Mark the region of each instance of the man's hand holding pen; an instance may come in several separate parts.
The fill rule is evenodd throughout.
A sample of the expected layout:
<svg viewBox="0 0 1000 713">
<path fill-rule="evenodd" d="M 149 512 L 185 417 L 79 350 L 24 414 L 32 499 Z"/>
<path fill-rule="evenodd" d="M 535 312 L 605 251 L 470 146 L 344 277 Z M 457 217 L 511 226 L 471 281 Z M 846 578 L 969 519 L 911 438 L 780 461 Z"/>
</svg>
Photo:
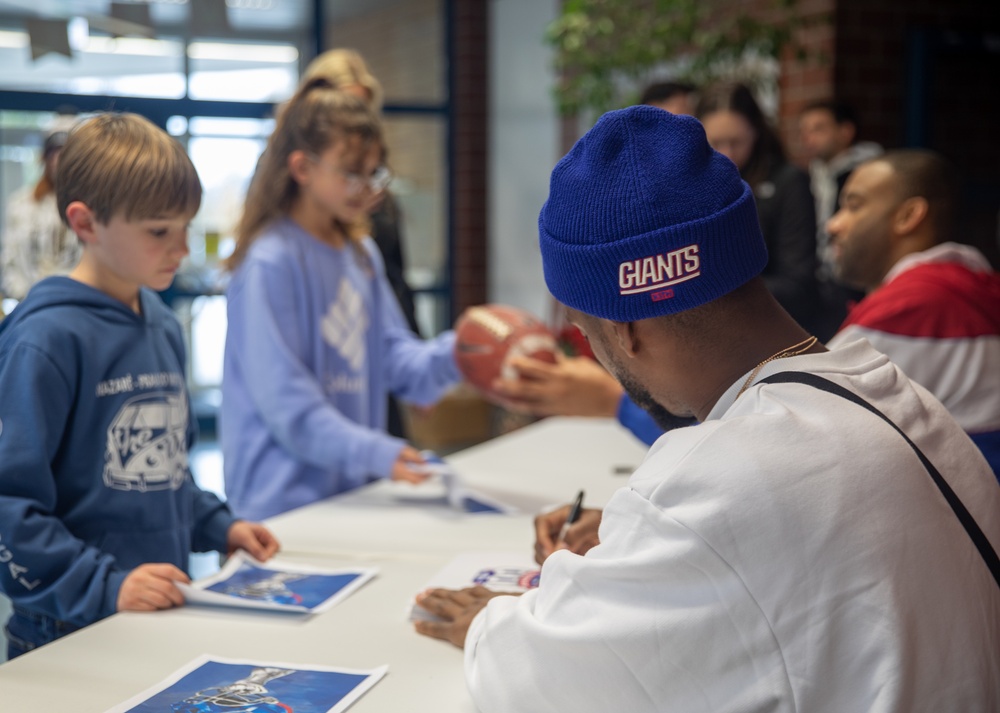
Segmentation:
<svg viewBox="0 0 1000 713">
<path fill-rule="evenodd" d="M 490 591 L 480 586 L 461 590 L 434 589 L 422 593 L 416 598 L 419 605 L 437 617 L 437 621 L 417 621 L 414 626 L 419 633 L 448 641 L 462 648 L 471 622 L 493 597 L 510 594 Z M 536 533 L 535 554 L 536 561 L 540 564 L 556 549 L 567 549 L 577 554 L 583 554 L 598 543 L 598 532 L 602 510 L 582 508 L 584 493 L 581 489 L 573 503 L 539 515 L 535 520 Z"/>
<path fill-rule="evenodd" d="M 553 552 L 559 549 L 567 549 L 576 554 L 584 554 L 595 545 L 599 544 L 598 533 L 602 513 L 600 509 L 582 508 L 582 491 L 575 502 L 539 515 L 535 519 L 536 538 L 535 547 L 535 559 L 540 565 Z"/>
</svg>

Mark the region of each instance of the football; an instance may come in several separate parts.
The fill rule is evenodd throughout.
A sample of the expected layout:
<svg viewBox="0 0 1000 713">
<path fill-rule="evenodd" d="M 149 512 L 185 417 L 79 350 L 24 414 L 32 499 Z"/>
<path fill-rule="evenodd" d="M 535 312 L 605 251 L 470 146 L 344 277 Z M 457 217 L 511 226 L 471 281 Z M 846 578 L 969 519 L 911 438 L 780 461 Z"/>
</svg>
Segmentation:
<svg viewBox="0 0 1000 713">
<path fill-rule="evenodd" d="M 511 306 L 495 304 L 486 304 L 467 309 L 455 325 L 456 339 L 456 358 L 459 368 L 468 382 L 487 395 L 492 395 L 491 384 L 497 378 L 513 379 L 518 377 L 518 373 L 509 363 L 514 356 L 527 356 L 552 363 L 556 361 L 557 344 L 554 335 L 543 322 L 528 312 Z"/>
</svg>

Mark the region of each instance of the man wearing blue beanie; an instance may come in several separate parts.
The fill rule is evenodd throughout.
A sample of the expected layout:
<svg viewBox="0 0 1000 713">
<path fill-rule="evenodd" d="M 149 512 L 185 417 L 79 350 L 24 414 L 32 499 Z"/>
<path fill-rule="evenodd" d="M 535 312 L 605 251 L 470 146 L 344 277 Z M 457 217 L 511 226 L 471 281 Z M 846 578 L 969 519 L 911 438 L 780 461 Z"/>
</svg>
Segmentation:
<svg viewBox="0 0 1000 713">
<path fill-rule="evenodd" d="M 547 286 L 590 340 L 596 355 L 640 405 L 696 417 L 701 424 L 668 432 L 655 443 L 645 461 L 605 507 L 597 545 L 583 555 L 561 547 L 545 560 L 539 588 L 520 597 L 491 595 L 482 589 L 424 594 L 420 604 L 444 621 L 418 623 L 418 631 L 464 646 L 467 683 L 480 711 L 681 711 L 685 713 L 997 711 L 1000 707 L 1000 493 L 987 462 L 940 403 L 862 339 L 829 352 L 805 333 L 773 299 L 758 276 L 767 260 L 751 196 L 733 164 L 709 148 L 699 122 L 646 106 L 607 113 L 556 167 L 538 225 Z"/>
</svg>

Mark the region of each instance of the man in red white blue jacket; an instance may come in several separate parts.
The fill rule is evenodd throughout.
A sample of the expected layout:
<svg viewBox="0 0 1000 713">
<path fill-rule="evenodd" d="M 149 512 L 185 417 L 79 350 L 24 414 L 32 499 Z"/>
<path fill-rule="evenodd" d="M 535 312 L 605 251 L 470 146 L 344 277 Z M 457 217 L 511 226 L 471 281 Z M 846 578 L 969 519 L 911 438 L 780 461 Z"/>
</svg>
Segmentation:
<svg viewBox="0 0 1000 713">
<path fill-rule="evenodd" d="M 851 309 L 840 330 L 827 346 L 833 347 L 863 337 L 902 368 L 909 377 L 929 390 L 944 404 L 977 445 L 1000 478 L 1000 276 L 976 248 L 943 240 L 954 233 L 957 210 L 957 184 L 952 167 L 940 155 L 924 150 L 891 151 L 856 168 L 844 187 L 839 209 L 828 222 L 838 279 L 847 284 L 867 291 L 867 296 Z"/>
</svg>

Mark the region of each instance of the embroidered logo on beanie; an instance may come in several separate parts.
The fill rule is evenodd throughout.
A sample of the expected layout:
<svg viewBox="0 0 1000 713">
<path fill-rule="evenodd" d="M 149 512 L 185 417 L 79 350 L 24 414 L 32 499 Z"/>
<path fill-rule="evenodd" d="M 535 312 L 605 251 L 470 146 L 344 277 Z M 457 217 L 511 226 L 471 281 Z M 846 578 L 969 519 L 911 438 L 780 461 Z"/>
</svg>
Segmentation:
<svg viewBox="0 0 1000 713">
<path fill-rule="evenodd" d="M 700 275 L 700 262 L 698 244 L 683 247 L 666 253 L 621 263 L 619 267 L 619 286 L 621 295 L 635 294 L 655 290 L 692 279 Z"/>
<path fill-rule="evenodd" d="M 752 193 L 730 160 L 710 148 L 700 123 L 691 117 L 674 115 L 656 107 L 638 106 L 605 114 L 552 171 L 549 196 L 539 215 L 539 234 L 545 279 L 550 292 L 566 306 L 606 319 L 630 321 L 683 311 L 715 299 L 741 286 L 763 270 L 767 257 Z"/>
</svg>

